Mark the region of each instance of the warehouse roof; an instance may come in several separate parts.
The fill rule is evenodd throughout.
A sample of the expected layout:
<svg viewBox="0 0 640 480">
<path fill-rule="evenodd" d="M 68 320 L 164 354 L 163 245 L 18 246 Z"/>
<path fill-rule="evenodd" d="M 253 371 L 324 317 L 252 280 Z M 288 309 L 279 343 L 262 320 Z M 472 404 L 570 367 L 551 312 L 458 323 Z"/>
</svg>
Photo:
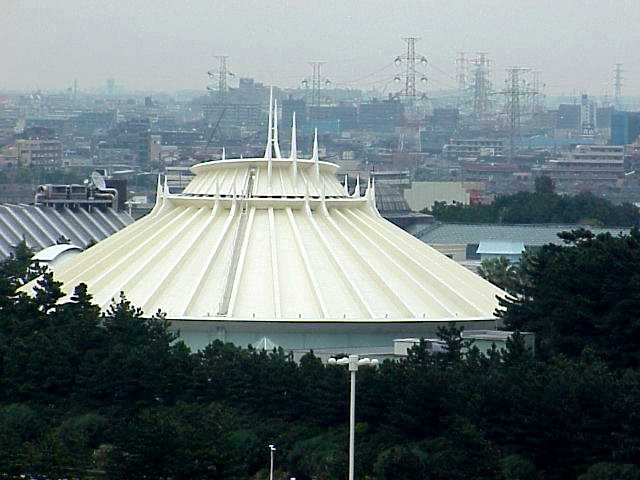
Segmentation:
<svg viewBox="0 0 640 480">
<path fill-rule="evenodd" d="M 583 228 L 587 229 L 596 234 L 609 232 L 613 235 L 630 232 L 628 228 L 613 227 L 609 228 L 597 228 L 586 225 L 574 224 L 475 224 L 453 223 L 437 223 L 426 228 L 419 234 L 419 238 L 426 243 L 431 245 L 452 244 L 480 244 L 481 242 L 492 241 L 522 242 L 527 246 L 541 246 L 549 243 L 562 244 L 562 240 L 558 237 L 558 233 Z"/>
</svg>

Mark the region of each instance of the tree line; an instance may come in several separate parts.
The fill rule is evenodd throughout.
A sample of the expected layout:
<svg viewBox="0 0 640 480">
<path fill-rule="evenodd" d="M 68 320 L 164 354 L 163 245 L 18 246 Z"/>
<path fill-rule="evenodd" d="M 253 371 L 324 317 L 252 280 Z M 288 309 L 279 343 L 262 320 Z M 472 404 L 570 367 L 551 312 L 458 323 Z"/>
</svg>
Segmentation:
<svg viewBox="0 0 640 480">
<path fill-rule="evenodd" d="M 30 251 L 23 245 L 0 268 L 0 476 L 43 475 L 49 478 L 165 479 L 268 479 L 269 444 L 276 444 L 277 479 L 346 479 L 348 434 L 348 371 L 338 366 L 325 365 L 311 353 L 296 363 L 284 350 L 260 351 L 215 341 L 202 351 L 191 352 L 180 340 L 161 313 L 148 320 L 123 295 L 102 314 L 83 285 L 77 286 L 69 302 L 61 303 L 60 285 L 45 271 L 32 298 L 15 291 L 25 281 L 43 272 L 29 268 Z M 638 367 L 638 277 L 640 270 L 640 233 L 634 230 L 628 237 L 592 236 L 583 231 L 566 234 L 566 245 L 545 247 L 512 276 L 501 314 L 509 328 L 537 332 L 537 353 L 531 356 L 517 333 L 504 350 L 493 349 L 486 355 L 462 341 L 455 325 L 438 332 L 448 347 L 444 353 L 431 354 L 422 342 L 404 360 L 383 362 L 377 369 L 363 369 L 358 375 L 356 473 L 362 479 L 483 479 L 518 480 L 579 478 L 583 480 L 640 479 L 640 371 Z"/>
<path fill-rule="evenodd" d="M 436 202 L 430 212 L 437 220 L 445 222 L 485 223 L 511 224 L 544 223 L 585 224 L 595 226 L 607 226 L 630 227 L 640 225 L 640 209 L 629 203 L 616 205 L 587 191 L 572 195 L 563 195 L 555 193 L 553 183 L 549 177 L 541 177 L 536 180 L 535 190 L 531 192 L 522 191 L 511 195 L 499 195 L 492 204 L 482 204 L 466 205 L 459 203 L 447 204 L 443 202 Z"/>
</svg>

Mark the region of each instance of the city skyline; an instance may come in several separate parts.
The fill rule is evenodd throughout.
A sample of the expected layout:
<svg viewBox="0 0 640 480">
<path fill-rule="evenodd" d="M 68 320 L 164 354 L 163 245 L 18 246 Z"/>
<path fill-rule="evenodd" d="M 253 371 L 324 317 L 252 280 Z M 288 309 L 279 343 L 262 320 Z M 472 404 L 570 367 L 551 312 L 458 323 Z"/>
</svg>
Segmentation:
<svg viewBox="0 0 640 480">
<path fill-rule="evenodd" d="M 365 2 L 324 2 L 321 10 L 316 2 L 241 2 L 232 4 L 197 0 L 182 4 L 166 1 L 70 1 L 63 4 L 7 0 L 2 30 L 5 34 L 0 53 L 5 70 L 0 89 L 67 89 L 76 78 L 82 88 L 102 86 L 109 77 L 133 90 L 162 90 L 203 89 L 207 83 L 206 70 L 216 66 L 215 54 L 229 55 L 229 67 L 238 76 L 254 77 L 261 82 L 294 87 L 311 74 L 310 60 L 326 60 L 323 73 L 339 88 L 391 89 L 395 70 L 393 59 L 404 51 L 403 35 L 415 35 L 421 38 L 416 49 L 430 61 L 428 91 L 457 88 L 455 60 L 459 51 L 487 51 L 493 62 L 493 81 L 500 88 L 508 66 L 519 65 L 540 70 L 548 95 L 586 91 L 593 95 L 613 94 L 613 64 L 621 62 L 624 70 L 623 95 L 638 95 L 632 47 L 640 42 L 640 32 L 633 28 L 640 16 L 640 6 L 637 2 L 551 1 L 522 1 L 515 13 L 511 2 L 495 0 L 476 2 L 387 2 L 376 0 Z"/>
</svg>

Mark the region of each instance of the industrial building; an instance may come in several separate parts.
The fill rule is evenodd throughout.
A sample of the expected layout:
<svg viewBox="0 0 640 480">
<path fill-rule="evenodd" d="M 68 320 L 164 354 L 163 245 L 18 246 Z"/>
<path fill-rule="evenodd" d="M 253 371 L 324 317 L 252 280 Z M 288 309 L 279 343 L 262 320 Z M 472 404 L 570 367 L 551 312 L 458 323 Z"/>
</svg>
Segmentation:
<svg viewBox="0 0 640 480">
<path fill-rule="evenodd" d="M 628 234 L 629 230 L 624 228 L 600 228 L 587 225 L 571 224 L 480 224 L 455 223 L 434 223 L 420 233 L 419 237 L 422 241 L 459 262 L 480 262 L 481 258 L 478 249 L 481 243 L 496 246 L 496 242 L 506 242 L 511 245 L 523 244 L 526 249 L 538 248 L 548 243 L 562 245 L 563 241 L 558 237 L 558 233 L 584 228 L 589 230 L 594 234 L 609 233 L 613 235 Z M 507 254 L 507 250 L 503 248 L 503 253 Z"/>
<path fill-rule="evenodd" d="M 159 182 L 156 206 L 150 214 L 77 256 L 54 273 L 68 297 L 78 283 L 85 283 L 97 304 L 104 309 L 122 292 L 148 316 L 162 310 L 191 348 L 200 349 L 216 338 L 243 346 L 260 342 L 289 349 L 374 347 L 391 345 L 395 338 L 434 336 L 438 327 L 453 321 L 468 328 L 495 329 L 498 298 L 506 293 L 382 218 L 376 207 L 376 182 L 370 180 L 364 194 L 336 181 L 337 165 L 319 159 L 317 138 L 310 158 L 297 158 L 295 123 L 292 128 L 291 151 L 287 158 L 281 154 L 278 138 L 277 116 L 270 105 L 267 146 L 263 157 L 212 161 L 193 166 L 194 178 L 182 193 L 172 193 Z M 33 284 L 23 287 L 29 292 Z"/>
<path fill-rule="evenodd" d="M 62 163 L 63 153 L 62 143 L 56 139 L 18 139 L 16 142 L 18 163 L 22 166 L 29 167 L 46 167 L 50 168 L 58 166 Z"/>
</svg>

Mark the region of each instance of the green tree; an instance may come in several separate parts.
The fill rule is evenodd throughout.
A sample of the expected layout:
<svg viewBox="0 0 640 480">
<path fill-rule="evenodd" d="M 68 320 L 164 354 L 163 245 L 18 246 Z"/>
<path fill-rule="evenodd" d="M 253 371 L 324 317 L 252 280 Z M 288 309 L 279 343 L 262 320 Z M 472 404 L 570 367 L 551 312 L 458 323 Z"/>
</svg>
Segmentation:
<svg viewBox="0 0 640 480">
<path fill-rule="evenodd" d="M 579 476 L 579 480 L 640 480 L 640 469 L 637 465 L 627 464 L 603 463 L 599 463 L 590 467 L 585 474 Z"/>
</svg>

